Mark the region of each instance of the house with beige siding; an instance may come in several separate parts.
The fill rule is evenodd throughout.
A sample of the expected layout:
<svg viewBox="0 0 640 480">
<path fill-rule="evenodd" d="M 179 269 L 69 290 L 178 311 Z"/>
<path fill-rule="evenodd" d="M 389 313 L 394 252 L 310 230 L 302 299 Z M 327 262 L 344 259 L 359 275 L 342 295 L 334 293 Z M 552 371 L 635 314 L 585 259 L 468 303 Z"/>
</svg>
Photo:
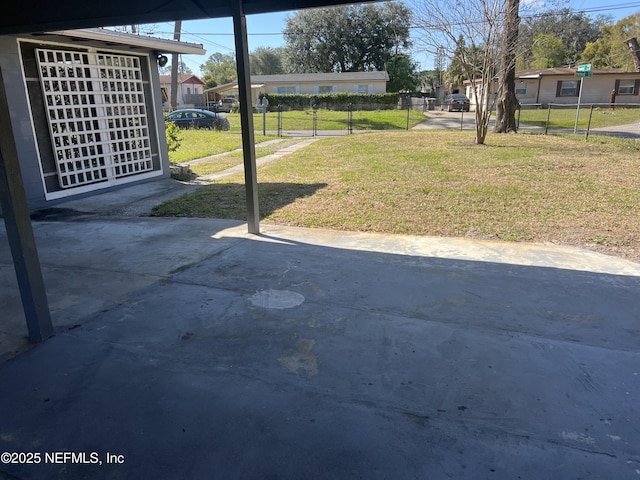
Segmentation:
<svg viewBox="0 0 640 480">
<path fill-rule="evenodd" d="M 640 104 L 640 72 L 623 72 L 612 70 L 591 70 L 591 77 L 580 77 L 576 75 L 577 68 L 566 68 L 562 67 L 537 70 L 526 70 L 517 72 L 515 90 L 516 96 L 521 105 L 577 104 L 579 97 L 582 104 L 609 104 L 615 90 L 615 104 Z M 471 83 L 466 81 L 464 87 L 456 90 L 462 91 L 469 97 L 473 106 L 475 102 Z M 491 86 L 490 93 L 494 102 L 497 85 L 497 81 Z M 583 90 L 580 98 L 580 89 Z"/>
<path fill-rule="evenodd" d="M 251 87 L 253 103 L 257 104 L 260 94 L 319 94 L 344 92 L 345 93 L 368 93 L 381 94 L 386 93 L 386 87 L 389 77 L 387 71 L 376 71 L 372 72 L 357 72 L 294 74 L 264 75 L 251 75 Z M 205 91 L 208 101 L 214 102 L 227 96 L 237 96 L 238 89 L 237 81 L 211 88 Z"/>
<path fill-rule="evenodd" d="M 521 104 L 576 104 L 582 88 L 581 103 L 589 104 L 610 103 L 612 91 L 616 92 L 616 103 L 638 104 L 640 100 L 640 72 L 622 72 L 610 70 L 591 70 L 592 76 L 588 77 L 576 77 L 577 68 L 551 68 L 542 70 L 527 70 L 516 73 L 516 95 Z"/>
</svg>

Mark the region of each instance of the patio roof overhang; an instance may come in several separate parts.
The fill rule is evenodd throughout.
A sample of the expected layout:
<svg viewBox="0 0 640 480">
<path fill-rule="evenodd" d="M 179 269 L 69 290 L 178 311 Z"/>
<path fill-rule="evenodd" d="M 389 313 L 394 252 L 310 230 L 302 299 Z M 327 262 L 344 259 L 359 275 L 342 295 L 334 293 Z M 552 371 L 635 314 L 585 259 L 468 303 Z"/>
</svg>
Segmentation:
<svg viewBox="0 0 640 480">
<path fill-rule="evenodd" d="M 108 2 L 88 2 L 84 0 L 25 0 L 21 2 L 12 2 L 3 7 L 3 12 L 0 18 L 0 34 L 11 34 L 53 30 L 150 23 L 169 21 L 210 18 L 231 17 L 237 14 L 248 15 L 363 2 L 368 0 L 351 1 L 337 0 L 240 0 L 236 1 L 216 0 L 112 0 Z"/>
<path fill-rule="evenodd" d="M 251 92 L 246 15 L 370 1 L 318 0 L 158 0 L 111 0 L 107 2 L 88 2 L 84 0 L 25 0 L 6 4 L 0 17 L 0 35 L 34 33 L 133 24 L 141 24 L 168 21 L 226 17 L 233 17 L 243 148 L 248 227 L 249 233 L 259 234 L 259 216 L 255 148 L 253 136 L 253 118 L 251 110 Z M 43 341 L 54 334 L 50 313 L 23 183 L 18 153 L 15 141 L 2 70 L 0 68 L 0 201 L 26 319 L 29 339 L 33 341 Z"/>
</svg>

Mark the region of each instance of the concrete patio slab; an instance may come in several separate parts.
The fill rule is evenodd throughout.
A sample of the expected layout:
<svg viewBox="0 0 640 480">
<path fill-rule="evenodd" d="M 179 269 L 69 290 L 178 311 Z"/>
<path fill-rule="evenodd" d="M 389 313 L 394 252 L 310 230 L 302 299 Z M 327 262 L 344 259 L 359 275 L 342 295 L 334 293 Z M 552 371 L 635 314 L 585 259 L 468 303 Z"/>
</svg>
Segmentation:
<svg viewBox="0 0 640 480">
<path fill-rule="evenodd" d="M 0 363 L 0 452 L 39 453 L 40 463 L 24 463 L 28 456 L 10 455 L 0 467 L 0 478 L 21 479 L 63 478 L 254 479 L 355 478 L 379 479 L 600 478 L 640 478 L 640 265 L 574 248 L 324 231 L 263 225 L 262 236 L 246 235 L 246 226 L 235 222 L 194 219 L 128 218 L 80 215 L 69 219 L 34 223 L 57 336 Z M 0 239 L 2 333 L 20 338 L 26 334 L 5 239 Z"/>
</svg>

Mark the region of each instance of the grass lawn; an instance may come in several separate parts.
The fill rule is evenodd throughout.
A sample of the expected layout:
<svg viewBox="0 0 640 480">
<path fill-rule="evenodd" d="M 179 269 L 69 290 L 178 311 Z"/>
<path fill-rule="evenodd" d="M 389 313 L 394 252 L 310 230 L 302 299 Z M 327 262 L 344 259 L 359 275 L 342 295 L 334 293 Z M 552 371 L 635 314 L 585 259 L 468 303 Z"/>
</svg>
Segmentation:
<svg viewBox="0 0 640 480">
<path fill-rule="evenodd" d="M 195 129 L 185 129 L 180 131 L 182 139 L 181 145 L 177 151 L 169 153 L 169 158 L 172 163 L 179 163 L 191 160 L 234 150 L 242 146 L 242 139 L 239 133 L 220 132 L 215 130 Z M 256 144 L 271 139 L 278 138 L 277 135 L 267 135 L 265 136 L 256 134 L 255 137 Z"/>
<path fill-rule="evenodd" d="M 437 236 L 460 236 L 517 241 L 550 242 L 580 246 L 640 261 L 640 222 L 637 215 L 640 202 L 640 144 L 632 140 L 593 136 L 587 142 L 570 136 L 512 135 L 488 134 L 486 146 L 473 144 L 473 132 L 443 131 L 411 131 L 407 132 L 384 132 L 323 139 L 302 150 L 261 168 L 258 173 L 261 215 L 265 222 L 299 226 Z M 243 176 L 239 175 L 155 208 L 154 215 L 196 216 L 245 219 Z"/>
<path fill-rule="evenodd" d="M 352 112 L 352 128 L 356 130 L 370 130 L 407 129 L 407 110 L 396 110 L 358 111 Z M 316 129 L 321 130 L 348 130 L 348 112 L 344 111 L 318 110 Z M 289 111 L 282 112 L 282 130 L 313 130 L 313 110 Z M 278 129 L 278 112 L 267 112 L 266 117 L 267 122 L 266 129 L 273 131 Z M 423 113 L 411 110 L 409 114 L 409 128 L 425 120 Z M 225 114 L 230 121 L 232 130 L 240 130 L 240 114 Z M 263 114 L 254 114 L 254 129 L 260 132 L 263 128 Z"/>
<path fill-rule="evenodd" d="M 191 165 L 191 170 L 198 175 L 201 176 L 219 172 L 228 168 L 241 164 L 243 161 L 243 155 L 242 151 L 233 151 L 202 162 L 195 163 Z M 256 145 L 256 157 L 259 158 L 269 155 L 287 147 L 295 144 L 301 141 L 301 139 L 284 138 L 279 141 L 272 143 Z"/>
<path fill-rule="evenodd" d="M 596 128 L 628 124 L 633 123 L 640 122 L 640 108 L 621 108 L 619 107 L 614 110 L 607 108 L 598 107 L 593 109 L 591 121 L 591 128 Z M 576 111 L 576 106 L 569 108 L 552 108 L 549 120 L 549 128 L 556 128 L 571 129 L 575 127 Z M 530 110 L 523 108 L 520 114 L 520 122 L 543 127 L 546 125 L 548 109 L 540 109 Z M 578 124 L 578 128 L 585 129 L 588 125 L 590 110 L 589 106 L 585 107 L 581 106 Z"/>
</svg>

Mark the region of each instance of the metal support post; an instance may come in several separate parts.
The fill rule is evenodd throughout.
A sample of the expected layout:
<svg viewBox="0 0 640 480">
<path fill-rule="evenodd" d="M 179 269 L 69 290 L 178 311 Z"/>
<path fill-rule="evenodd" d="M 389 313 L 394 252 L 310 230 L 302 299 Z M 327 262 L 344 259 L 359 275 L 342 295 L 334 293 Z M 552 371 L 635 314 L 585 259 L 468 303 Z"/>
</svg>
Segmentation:
<svg viewBox="0 0 640 480">
<path fill-rule="evenodd" d="M 46 340 L 54 334 L 42 273 L 24 189 L 22 176 L 17 153 L 3 76 L 0 69 L 0 204 L 3 214 L 25 316 L 27 325 L 29 339 L 34 342 Z"/>
<path fill-rule="evenodd" d="M 237 11 L 233 16 L 236 57 L 238 80 L 239 101 L 243 151 L 247 214 L 248 232 L 254 234 L 260 234 L 259 219 L 259 207 L 257 181 L 257 173 L 255 147 L 251 89 L 246 17 L 242 10 L 242 5 L 239 1 L 237 5 Z"/>
</svg>

